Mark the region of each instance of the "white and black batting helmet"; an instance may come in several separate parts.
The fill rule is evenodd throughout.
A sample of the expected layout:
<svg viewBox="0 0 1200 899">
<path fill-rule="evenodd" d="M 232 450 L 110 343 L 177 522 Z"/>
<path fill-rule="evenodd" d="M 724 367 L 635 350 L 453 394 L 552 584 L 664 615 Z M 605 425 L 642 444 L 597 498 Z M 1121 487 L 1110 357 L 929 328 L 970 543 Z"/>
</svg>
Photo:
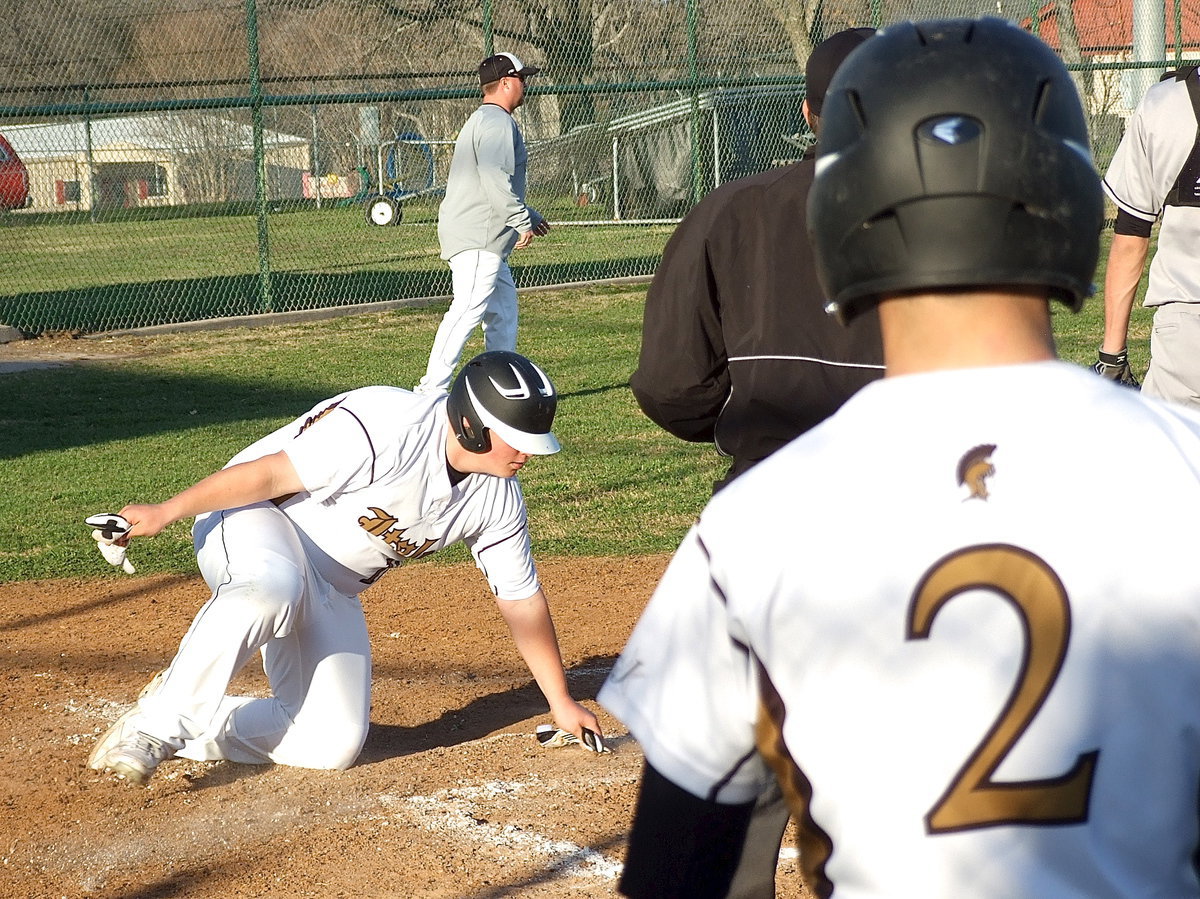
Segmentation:
<svg viewBox="0 0 1200 899">
<path fill-rule="evenodd" d="M 495 431 L 506 444 L 521 452 L 536 455 L 547 455 L 559 452 L 560 444 L 551 430 L 557 406 L 557 392 L 547 375 L 529 359 L 511 351 L 489 351 L 472 358 L 458 374 L 450 390 L 447 407 L 452 427 L 461 445 L 470 452 L 485 453 L 491 449 L 490 431 Z"/>
<path fill-rule="evenodd" d="M 844 322 L 877 303 L 881 293 L 1005 284 L 1042 287 L 1076 311 L 1091 292 L 1103 219 L 1103 199 L 1078 92 L 1063 63 L 1044 41 L 1000 18 L 930 20 L 891 25 L 853 51 L 834 76 L 823 105 L 816 177 L 809 197 L 808 224 L 819 274 L 832 313 Z"/>
</svg>

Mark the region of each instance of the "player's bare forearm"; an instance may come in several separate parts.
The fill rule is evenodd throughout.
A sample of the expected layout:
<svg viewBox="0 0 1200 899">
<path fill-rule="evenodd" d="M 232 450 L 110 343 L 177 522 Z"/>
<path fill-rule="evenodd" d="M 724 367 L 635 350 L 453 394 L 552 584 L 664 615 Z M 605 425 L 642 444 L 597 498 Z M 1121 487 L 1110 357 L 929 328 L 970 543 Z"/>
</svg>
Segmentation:
<svg viewBox="0 0 1200 899">
<path fill-rule="evenodd" d="M 1137 288 L 1142 276 L 1150 242 L 1148 238 L 1125 234 L 1114 234 L 1106 268 L 1104 287 L 1105 321 L 1104 334 L 1101 350 L 1107 353 L 1117 354 L 1126 348 L 1130 321 Z"/>
<path fill-rule="evenodd" d="M 572 698 L 567 683 L 555 630 L 544 593 L 540 590 L 525 600 L 497 600 L 498 607 L 507 624 L 515 645 L 549 704 L 557 726 L 581 736 L 584 726 L 600 734 L 600 727 L 594 714 Z"/>
<path fill-rule="evenodd" d="M 129 504 L 120 513 L 133 525 L 127 536 L 153 536 L 174 522 L 208 512 L 238 507 L 300 491 L 304 489 L 287 455 L 281 452 L 217 471 L 165 501 L 157 504 Z"/>
</svg>

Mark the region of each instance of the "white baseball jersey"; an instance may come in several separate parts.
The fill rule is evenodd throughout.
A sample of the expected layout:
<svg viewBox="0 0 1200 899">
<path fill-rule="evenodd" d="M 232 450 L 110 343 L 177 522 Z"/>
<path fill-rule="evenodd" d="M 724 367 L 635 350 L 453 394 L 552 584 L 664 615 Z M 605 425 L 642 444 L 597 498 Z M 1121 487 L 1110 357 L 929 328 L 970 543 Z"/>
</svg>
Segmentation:
<svg viewBox="0 0 1200 899">
<path fill-rule="evenodd" d="M 1197 139 L 1197 120 L 1189 96 L 1187 83 L 1171 79 L 1157 83 L 1149 88 L 1130 119 L 1103 181 L 1104 190 L 1119 208 L 1139 219 L 1151 223 L 1162 216 L 1156 252 L 1150 266 L 1145 305 L 1156 306 L 1171 302 L 1200 302 L 1200 206 L 1163 205 Z M 1192 73 L 1191 78 L 1200 77 L 1200 73 Z"/>
<path fill-rule="evenodd" d="M 445 397 L 427 399 L 393 387 L 360 388 L 331 398 L 237 454 L 230 465 L 283 450 L 293 464 L 306 490 L 276 505 L 270 501 L 199 516 L 193 530 L 199 568 L 214 593 L 193 621 L 157 690 L 139 700 L 138 728 L 174 746 L 179 757 L 341 769 L 355 763 L 370 728 L 371 643 L 358 593 L 387 569 L 463 539 L 501 601 L 532 597 L 539 587 L 530 551 L 524 503 L 517 480 L 472 473 L 452 485 L 445 455 L 449 426 Z M 232 674 L 242 669 L 259 647 L 272 692 L 268 697 L 225 696 Z"/>
<path fill-rule="evenodd" d="M 451 485 L 445 450 L 449 427 L 445 395 L 431 399 L 389 386 L 359 388 L 324 401 L 302 416 L 244 449 L 229 464 L 251 460 L 281 450 L 287 454 L 307 490 L 280 505 L 300 533 L 311 561 L 323 577 L 341 593 L 355 596 L 387 569 L 463 540 L 499 599 L 525 599 L 540 588 L 531 554 L 524 500 L 517 480 L 472 473 L 456 485 Z"/>
<path fill-rule="evenodd" d="M 771 768 L 778 773 L 800 828 L 802 865 L 817 895 L 837 897 L 1200 897 L 1194 861 L 1200 825 L 1200 570 L 1192 523 L 1200 506 L 1200 415 L 1147 399 L 1066 363 L 1050 362 L 888 378 L 867 386 L 829 420 L 785 447 L 716 495 L 684 541 L 598 698 L 629 727 L 655 769 L 696 796 L 732 803 L 753 799 Z"/>
</svg>

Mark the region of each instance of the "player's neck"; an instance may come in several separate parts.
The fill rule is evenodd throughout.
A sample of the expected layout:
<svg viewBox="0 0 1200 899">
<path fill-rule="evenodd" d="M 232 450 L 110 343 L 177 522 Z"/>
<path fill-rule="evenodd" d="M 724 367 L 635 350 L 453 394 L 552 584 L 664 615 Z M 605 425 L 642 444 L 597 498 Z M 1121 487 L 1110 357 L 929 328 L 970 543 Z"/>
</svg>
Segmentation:
<svg viewBox="0 0 1200 899">
<path fill-rule="evenodd" d="M 520 96 L 514 92 L 501 89 L 497 89 L 488 94 L 484 95 L 484 104 L 496 105 L 511 115 L 512 115 L 516 107 L 520 105 Z"/>
<path fill-rule="evenodd" d="M 1057 359 L 1050 321 L 1049 302 L 1041 290 L 1008 292 L 970 291 L 895 296 L 880 304 L 879 311 L 887 376 L 951 369 L 1019 364 Z"/>
<path fill-rule="evenodd" d="M 463 448 L 459 443 L 452 430 L 447 434 L 446 451 L 446 461 L 449 468 L 465 476 L 474 473 L 474 463 L 477 456 Z"/>
</svg>

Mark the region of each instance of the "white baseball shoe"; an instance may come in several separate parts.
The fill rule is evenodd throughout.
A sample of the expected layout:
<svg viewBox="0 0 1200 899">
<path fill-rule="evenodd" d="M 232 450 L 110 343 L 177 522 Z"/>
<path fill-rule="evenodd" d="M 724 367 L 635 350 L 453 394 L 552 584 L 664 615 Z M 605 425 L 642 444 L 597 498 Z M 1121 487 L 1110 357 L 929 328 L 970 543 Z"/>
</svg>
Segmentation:
<svg viewBox="0 0 1200 899">
<path fill-rule="evenodd" d="M 120 779 L 135 785 L 145 784 L 161 762 L 174 756 L 175 751 L 170 745 L 159 739 L 136 729 L 134 725 L 138 711 L 137 704 L 125 713 L 99 738 L 88 759 L 88 768 L 98 771 L 110 771 Z M 139 694 L 139 700 L 159 687 L 165 673 L 165 669 L 156 674 Z"/>
<path fill-rule="evenodd" d="M 150 735 L 130 727 L 124 715 L 103 738 L 89 759 L 89 768 L 113 773 L 117 778 L 133 785 L 145 785 L 160 763 L 174 756 L 175 750 L 168 744 Z"/>
</svg>

